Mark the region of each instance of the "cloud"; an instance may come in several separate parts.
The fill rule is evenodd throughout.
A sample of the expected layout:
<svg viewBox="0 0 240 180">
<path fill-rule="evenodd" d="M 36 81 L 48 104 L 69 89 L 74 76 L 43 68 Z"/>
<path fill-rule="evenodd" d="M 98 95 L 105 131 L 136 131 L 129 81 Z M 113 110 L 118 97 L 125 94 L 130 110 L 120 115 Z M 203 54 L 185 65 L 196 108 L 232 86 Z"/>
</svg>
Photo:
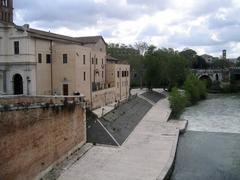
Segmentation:
<svg viewBox="0 0 240 180">
<path fill-rule="evenodd" d="M 240 0 L 186 0 L 182 1 L 176 0 L 106 0 L 57 0 L 53 1 L 45 0 L 38 1 L 20 0 L 14 0 L 15 16 L 15 20 L 16 24 L 23 24 L 28 23 L 33 27 L 53 31 L 57 33 L 74 36 L 102 34 L 107 42 L 116 42 L 128 44 L 138 41 L 146 41 L 151 44 L 161 47 L 172 47 L 178 49 L 187 47 L 196 49 L 200 53 L 208 53 L 216 54 L 221 53 L 221 48 L 228 49 L 229 55 L 232 56 L 240 55 L 240 21 L 239 17 L 240 7 Z"/>
</svg>

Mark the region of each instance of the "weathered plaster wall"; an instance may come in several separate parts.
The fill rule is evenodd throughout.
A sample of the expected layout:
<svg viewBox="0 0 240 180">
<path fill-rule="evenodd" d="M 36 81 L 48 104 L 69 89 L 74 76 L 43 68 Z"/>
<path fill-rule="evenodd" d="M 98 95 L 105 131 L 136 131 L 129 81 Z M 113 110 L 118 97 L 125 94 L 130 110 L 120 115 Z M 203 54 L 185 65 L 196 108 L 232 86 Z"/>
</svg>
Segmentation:
<svg viewBox="0 0 240 180">
<path fill-rule="evenodd" d="M 115 92 L 115 88 L 108 88 L 110 89 L 106 89 L 99 91 L 93 92 L 92 99 L 93 97 L 92 109 L 94 109 L 107 105 L 105 104 L 109 104 L 115 102 L 116 98 Z"/>
</svg>

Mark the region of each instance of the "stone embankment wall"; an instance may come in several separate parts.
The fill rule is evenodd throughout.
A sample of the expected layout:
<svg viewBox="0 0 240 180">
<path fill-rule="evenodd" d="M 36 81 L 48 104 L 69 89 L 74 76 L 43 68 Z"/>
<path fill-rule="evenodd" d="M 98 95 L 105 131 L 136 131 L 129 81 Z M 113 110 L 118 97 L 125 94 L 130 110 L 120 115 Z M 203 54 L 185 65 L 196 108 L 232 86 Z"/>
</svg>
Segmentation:
<svg viewBox="0 0 240 180">
<path fill-rule="evenodd" d="M 0 179 L 9 180 L 16 179 L 25 180 L 32 179 L 51 166 L 56 163 L 73 149 L 82 145 L 86 142 L 86 114 L 84 109 L 81 104 L 72 101 L 70 102 L 61 103 L 63 99 L 55 98 L 42 98 L 21 97 L 17 98 L 10 98 L 8 99 L 11 104 L 7 103 L 7 98 L 0 99 Z"/>
<path fill-rule="evenodd" d="M 117 100 L 116 97 L 115 92 L 115 88 L 111 88 L 102 90 L 94 92 L 93 91 L 92 104 L 92 109 L 95 109 L 106 105 L 107 104 L 113 103 Z"/>
</svg>

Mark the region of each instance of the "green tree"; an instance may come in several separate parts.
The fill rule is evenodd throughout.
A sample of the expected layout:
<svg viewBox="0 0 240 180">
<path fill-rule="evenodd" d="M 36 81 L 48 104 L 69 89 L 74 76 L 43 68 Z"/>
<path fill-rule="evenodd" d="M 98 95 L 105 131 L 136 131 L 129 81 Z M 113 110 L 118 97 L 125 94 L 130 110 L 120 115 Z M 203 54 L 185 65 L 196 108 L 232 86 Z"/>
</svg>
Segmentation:
<svg viewBox="0 0 240 180">
<path fill-rule="evenodd" d="M 157 55 L 156 54 L 156 47 L 154 46 L 149 46 L 145 54 L 144 62 L 145 60 L 145 67 L 146 71 L 145 72 L 145 76 L 146 84 L 149 89 L 152 89 L 153 87 L 157 87 L 159 82 L 160 74 L 160 62 Z"/>
<path fill-rule="evenodd" d="M 159 87 L 168 88 L 170 91 L 172 87 L 177 86 L 182 86 L 185 80 L 186 76 L 189 71 L 188 65 L 186 59 L 181 56 L 180 56 L 178 52 L 173 50 L 174 49 L 169 49 L 165 48 L 159 49 L 153 46 L 150 46 L 146 52 L 144 58 L 146 71 L 145 74 L 145 79 L 148 86 L 148 88 Z"/>
<path fill-rule="evenodd" d="M 184 84 L 184 88 L 186 95 L 188 98 L 190 103 L 192 104 L 196 104 L 199 100 L 204 99 L 206 98 L 207 94 L 207 90 L 205 82 L 199 80 L 196 76 L 191 73 L 187 76 L 187 78 Z"/>
<path fill-rule="evenodd" d="M 182 93 L 181 94 L 175 86 L 170 93 L 169 96 L 170 107 L 172 110 L 172 114 L 170 115 L 174 118 L 179 118 L 180 115 L 183 111 L 186 106 L 187 100 L 186 96 Z"/>
<path fill-rule="evenodd" d="M 213 68 L 218 69 L 216 68 L 220 69 L 223 69 L 231 67 L 233 65 L 228 61 L 223 59 L 219 59 L 215 61 L 214 61 L 212 65 Z"/>
<path fill-rule="evenodd" d="M 196 63 L 197 59 L 197 52 L 191 49 L 186 48 L 186 50 L 185 48 L 182 52 L 178 53 L 180 54 L 180 56 L 184 57 L 187 61 L 190 68 L 193 68 L 193 64 Z"/>
</svg>

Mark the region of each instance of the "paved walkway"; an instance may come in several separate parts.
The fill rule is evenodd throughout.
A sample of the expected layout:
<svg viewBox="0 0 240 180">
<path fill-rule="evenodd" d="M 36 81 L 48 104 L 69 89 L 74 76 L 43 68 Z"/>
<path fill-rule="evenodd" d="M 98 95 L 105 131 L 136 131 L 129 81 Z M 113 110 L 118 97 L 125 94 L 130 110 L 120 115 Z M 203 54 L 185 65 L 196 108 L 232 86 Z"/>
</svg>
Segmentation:
<svg viewBox="0 0 240 180">
<path fill-rule="evenodd" d="M 94 146 L 77 162 L 60 176 L 59 180 L 101 180 L 155 180 L 162 175 L 165 174 L 169 167 L 169 162 L 173 160 L 173 152 L 175 154 L 179 131 L 175 126 L 171 125 L 167 122 L 170 112 L 169 105 L 167 99 L 163 99 L 156 103 L 137 126 L 135 129 L 122 146 L 118 147 Z"/>
</svg>

